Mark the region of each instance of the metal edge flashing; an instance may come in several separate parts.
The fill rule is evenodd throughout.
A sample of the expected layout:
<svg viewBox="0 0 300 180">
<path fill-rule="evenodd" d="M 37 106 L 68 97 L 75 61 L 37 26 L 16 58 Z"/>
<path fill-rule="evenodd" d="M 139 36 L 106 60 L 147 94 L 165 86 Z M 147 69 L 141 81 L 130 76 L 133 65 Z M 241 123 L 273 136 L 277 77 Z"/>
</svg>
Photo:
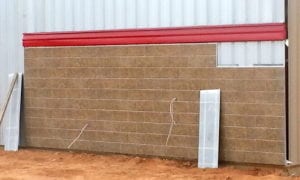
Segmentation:
<svg viewBox="0 0 300 180">
<path fill-rule="evenodd" d="M 289 154 L 288 161 L 290 166 L 295 167 L 295 174 L 300 175 L 300 129 L 299 131 L 300 126 L 299 122 L 300 116 L 300 96 L 299 92 L 300 88 L 300 70 L 300 65 L 299 61 L 300 55 L 299 48 L 300 50 L 300 37 L 299 35 L 300 21 L 299 17 L 300 3 L 298 0 L 288 0 L 288 31 L 289 37 L 288 60 L 288 69 L 289 67 L 288 78 L 289 82 L 288 103 L 289 108 L 288 111 L 288 148 Z"/>
<path fill-rule="evenodd" d="M 142 44 L 161 44 L 184 43 L 202 43 L 225 42 L 234 42 L 257 41 L 277 41 L 286 39 L 286 27 L 285 23 L 270 23 L 266 24 L 253 24 L 231 25 L 207 26 L 178 27 L 176 28 L 158 28 L 136 29 L 107 30 L 95 31 L 81 31 L 61 32 L 39 33 L 23 33 L 23 47 L 38 47 L 61 46 L 82 46 L 105 45 L 119 45 Z"/>
</svg>

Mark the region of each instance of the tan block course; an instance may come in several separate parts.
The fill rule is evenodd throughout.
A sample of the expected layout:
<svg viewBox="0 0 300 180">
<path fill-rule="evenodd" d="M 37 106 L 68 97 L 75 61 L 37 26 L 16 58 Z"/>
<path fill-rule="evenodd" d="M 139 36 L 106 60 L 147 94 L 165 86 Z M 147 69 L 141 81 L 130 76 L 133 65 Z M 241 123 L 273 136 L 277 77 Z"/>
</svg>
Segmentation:
<svg viewBox="0 0 300 180">
<path fill-rule="evenodd" d="M 190 159 L 197 159 L 199 119 L 199 90 L 221 88 L 220 155 L 221 161 L 229 161 L 246 163 L 285 164 L 285 75 L 284 68 L 218 68 L 216 64 L 216 44 L 179 44 L 177 45 L 142 45 L 120 46 L 66 47 L 40 48 L 25 48 L 24 107 L 24 122 L 25 146 L 66 149 L 84 125 L 88 124 L 87 128 L 80 138 L 71 149 L 101 152 L 168 157 Z M 174 98 L 178 98 L 174 105 L 174 118 L 176 122 L 167 146 L 166 141 L 170 126 L 170 101 Z"/>
<path fill-rule="evenodd" d="M 285 157 L 284 153 L 264 153 L 258 152 L 242 151 L 225 151 L 221 154 L 221 158 L 227 161 L 232 160 L 232 159 L 237 162 L 238 161 L 242 161 L 240 160 L 250 163 L 256 163 L 261 164 L 259 163 L 268 164 L 284 164 L 285 162 Z"/>
</svg>

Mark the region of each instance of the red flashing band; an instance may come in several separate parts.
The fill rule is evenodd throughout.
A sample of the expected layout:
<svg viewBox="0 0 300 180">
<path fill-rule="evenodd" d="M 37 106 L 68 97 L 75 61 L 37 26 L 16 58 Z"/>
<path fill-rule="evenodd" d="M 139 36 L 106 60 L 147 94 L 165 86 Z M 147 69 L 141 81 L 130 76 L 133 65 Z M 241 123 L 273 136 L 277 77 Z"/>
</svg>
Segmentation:
<svg viewBox="0 0 300 180">
<path fill-rule="evenodd" d="M 260 24 L 238 25 L 203 26 L 172 28 L 160 28 L 138 29 L 117 30 L 89 31 L 60 32 L 46 33 L 24 33 L 23 43 L 24 47 L 53 46 L 81 46 L 104 45 L 118 45 L 141 44 L 161 44 L 184 43 L 197 43 L 220 42 L 232 42 L 255 41 L 269 41 L 286 40 L 286 28 L 284 23 L 273 23 L 271 24 Z"/>
</svg>

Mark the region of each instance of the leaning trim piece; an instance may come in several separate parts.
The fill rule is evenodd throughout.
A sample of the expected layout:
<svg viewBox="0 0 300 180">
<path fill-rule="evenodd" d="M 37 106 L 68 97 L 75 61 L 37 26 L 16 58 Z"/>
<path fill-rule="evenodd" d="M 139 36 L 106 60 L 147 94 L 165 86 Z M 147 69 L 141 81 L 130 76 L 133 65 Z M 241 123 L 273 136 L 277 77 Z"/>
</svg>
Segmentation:
<svg viewBox="0 0 300 180">
<path fill-rule="evenodd" d="M 13 75 L 11 79 L 11 81 L 9 85 L 8 89 L 3 105 L 1 106 L 0 113 L 0 126 L 4 118 L 5 113 L 7 109 L 8 105 L 10 101 L 11 96 L 16 83 L 18 79 L 18 74 L 16 73 L 14 74 Z"/>
<path fill-rule="evenodd" d="M 220 96 L 221 90 L 218 89 L 214 90 L 200 90 L 200 98 L 199 121 L 199 135 L 198 158 L 198 168 L 218 168 L 219 156 L 219 137 L 220 115 Z"/>
<path fill-rule="evenodd" d="M 141 44 L 160 44 L 183 43 L 197 43 L 220 42 L 232 42 L 255 41 L 277 41 L 286 39 L 286 27 L 284 23 L 273 23 L 269 24 L 255 24 L 233 25 L 207 26 L 179 27 L 181 28 L 159 28 L 137 29 L 115 30 L 91 31 L 58 32 L 46 33 L 24 33 L 23 43 L 24 47 L 53 46 L 81 46 L 104 45 L 118 45 Z"/>
<path fill-rule="evenodd" d="M 17 77 L 17 80 L 14 87 L 11 95 L 11 99 L 7 108 L 7 117 L 4 123 L 4 150 L 7 151 L 18 151 L 20 135 L 20 122 L 21 104 L 22 84 L 22 78 L 23 74 L 19 73 Z M 14 79 L 15 75 L 16 74 L 9 74 L 9 79 Z"/>
</svg>

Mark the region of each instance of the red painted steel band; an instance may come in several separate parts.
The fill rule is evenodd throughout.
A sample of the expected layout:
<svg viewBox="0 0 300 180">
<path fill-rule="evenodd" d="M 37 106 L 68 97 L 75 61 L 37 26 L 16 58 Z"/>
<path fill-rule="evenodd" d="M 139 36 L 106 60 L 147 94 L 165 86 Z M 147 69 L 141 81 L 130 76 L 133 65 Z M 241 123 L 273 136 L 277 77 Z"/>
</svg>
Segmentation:
<svg viewBox="0 0 300 180">
<path fill-rule="evenodd" d="M 286 40 L 286 26 L 282 23 L 274 23 L 272 24 L 261 24 L 239 25 L 206 26 L 183 27 L 177 28 L 160 28 L 138 29 L 117 30 L 103 31 L 84 31 L 64 32 L 42 33 L 24 33 L 23 43 L 24 47 L 53 46 L 80 46 L 103 45 L 117 45 L 140 44 L 160 44 L 183 43 L 196 43 L 219 42 L 233 42 L 256 41 L 271 41 Z"/>
</svg>

